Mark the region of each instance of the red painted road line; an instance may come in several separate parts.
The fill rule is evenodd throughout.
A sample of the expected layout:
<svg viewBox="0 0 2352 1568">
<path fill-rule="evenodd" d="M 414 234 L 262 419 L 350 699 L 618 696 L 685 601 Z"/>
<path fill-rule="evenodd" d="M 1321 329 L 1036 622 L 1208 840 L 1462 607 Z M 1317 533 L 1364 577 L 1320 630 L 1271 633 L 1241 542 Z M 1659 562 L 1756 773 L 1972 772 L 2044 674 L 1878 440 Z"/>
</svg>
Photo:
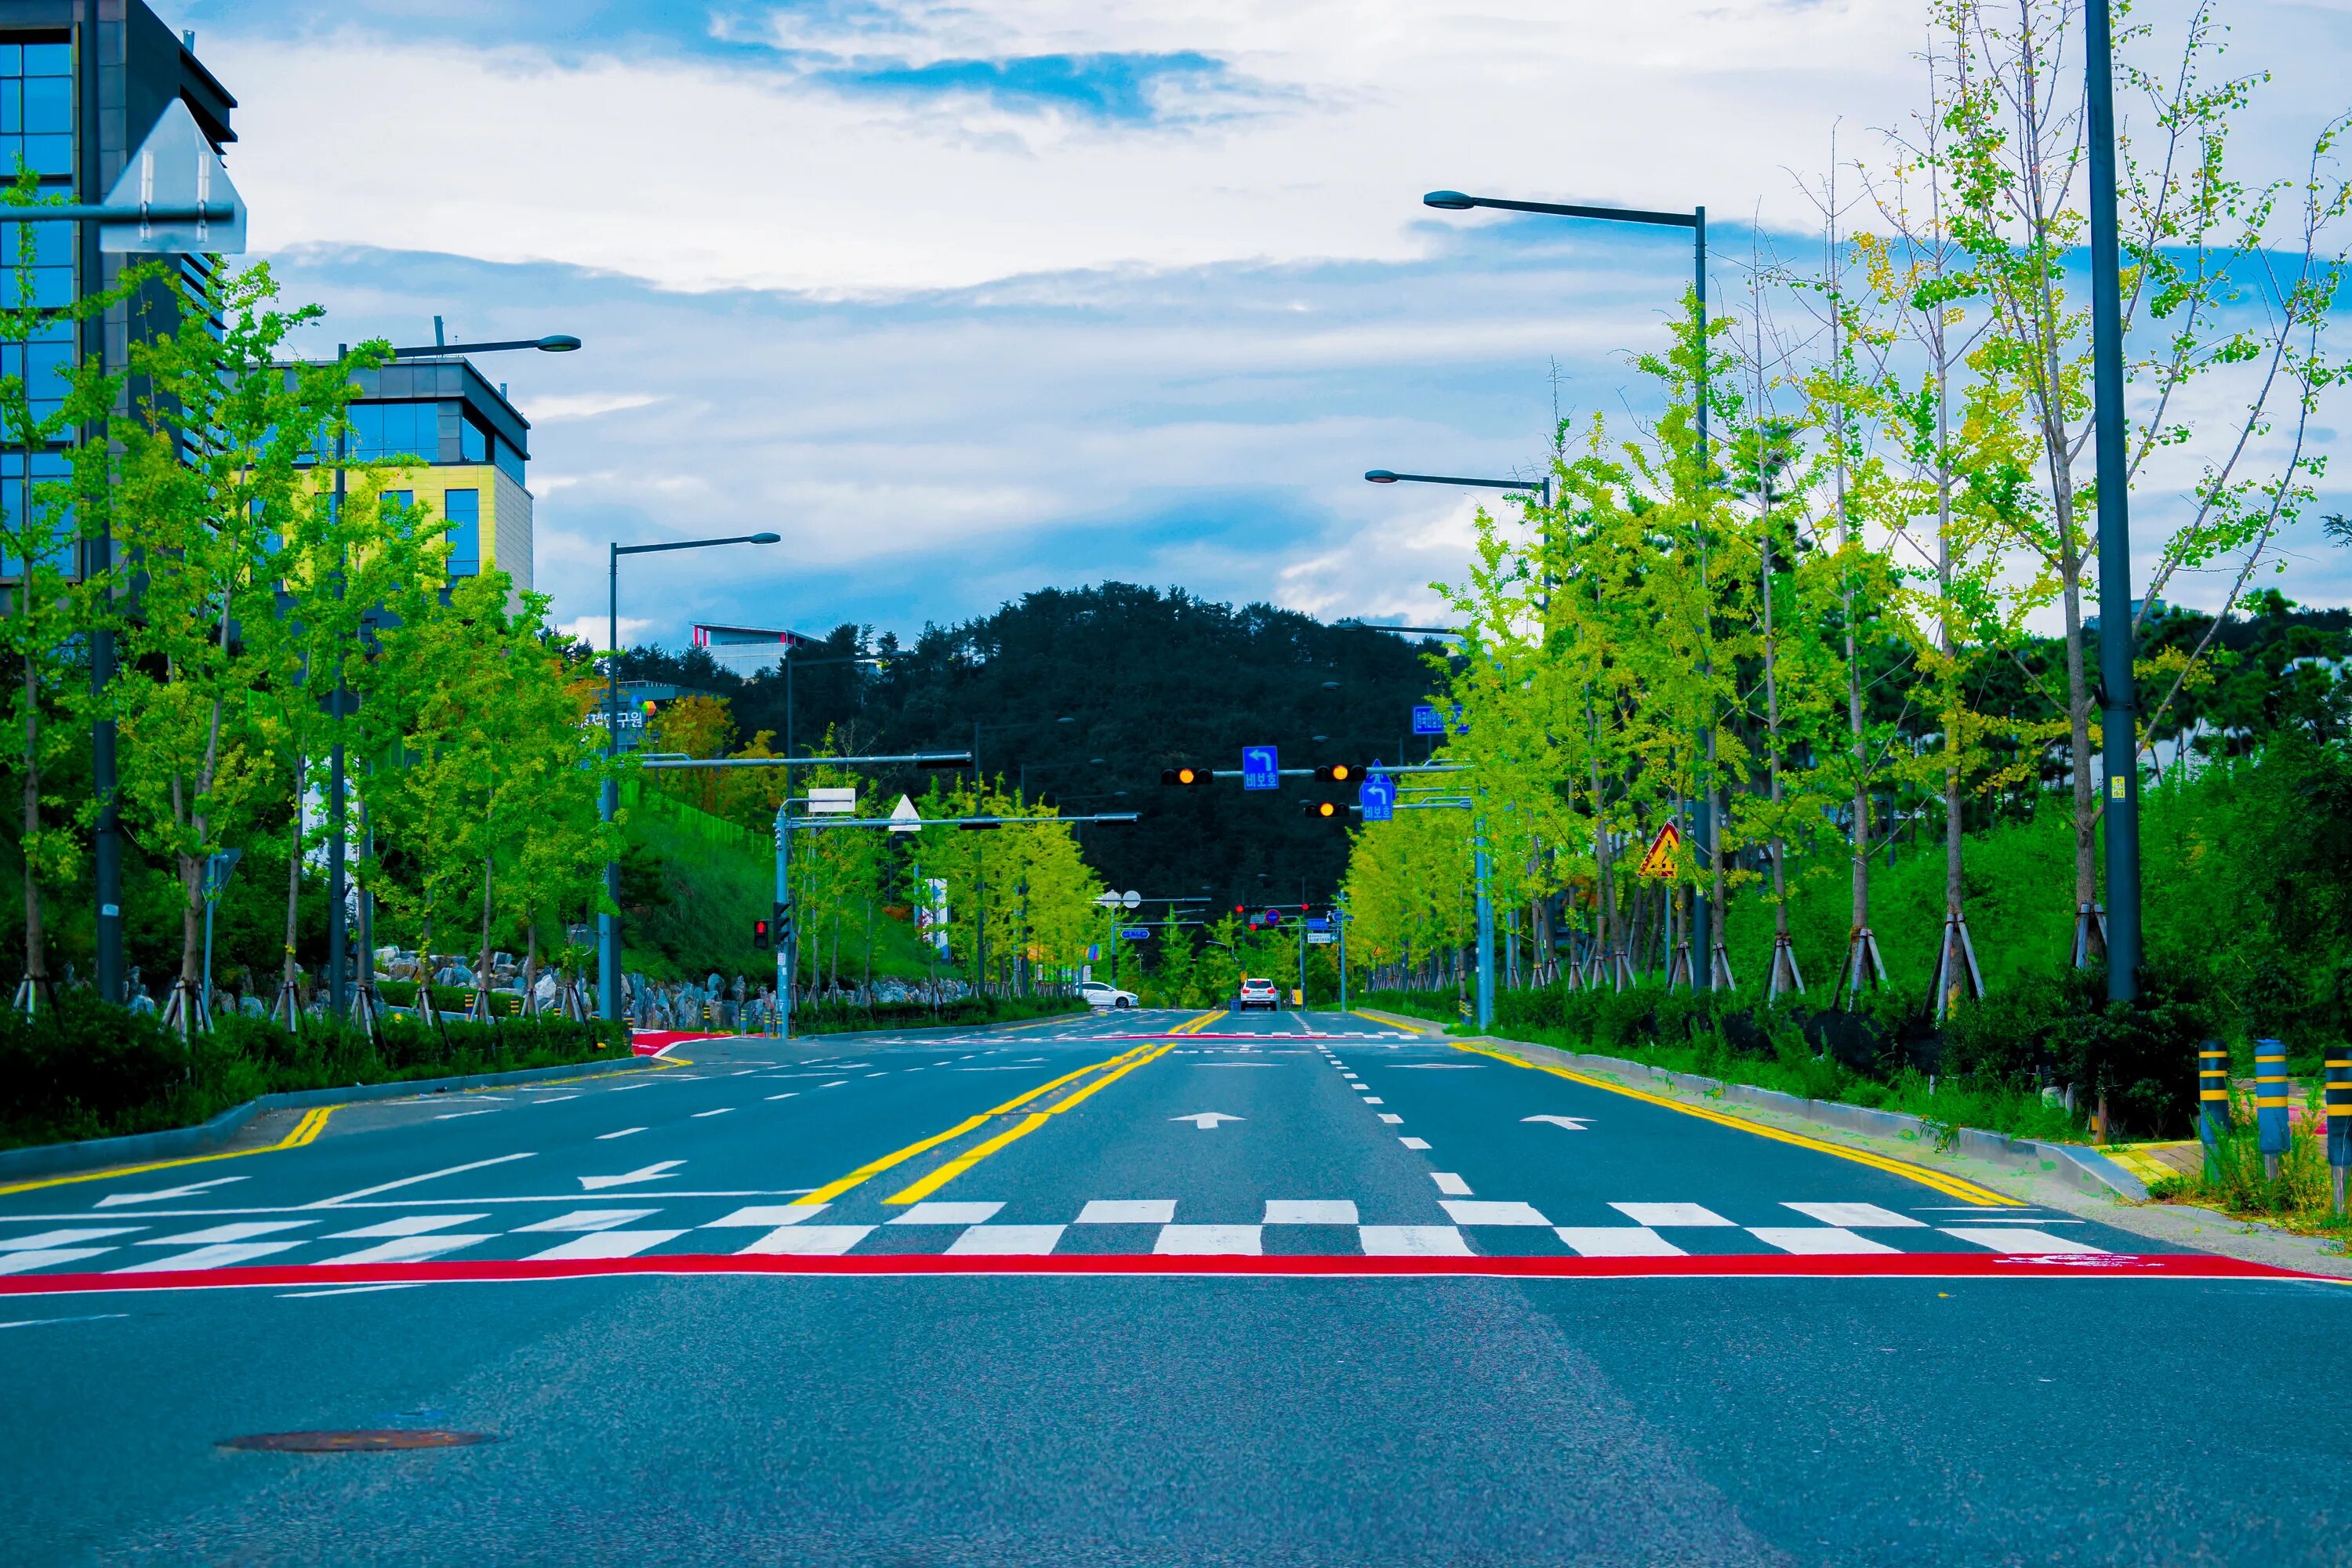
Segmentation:
<svg viewBox="0 0 2352 1568">
<path fill-rule="evenodd" d="M 1530 1279 L 2124 1279 L 2332 1280 L 2328 1278 L 2208 1254 L 2147 1255 L 1913 1254 L 1808 1257 L 1778 1254 L 1655 1258 L 1507 1257 L 1443 1258 L 1312 1256 L 1237 1257 L 1096 1256 L 1036 1257 L 689 1255 L 607 1259 L 434 1261 L 336 1266 L 262 1266 L 135 1275 L 85 1273 L 0 1277 L 0 1296 L 212 1289 L 354 1286 L 446 1282 L 506 1282 L 636 1276 L 730 1275 L 842 1279 L 921 1277 L 1486 1278 Z"/>
</svg>

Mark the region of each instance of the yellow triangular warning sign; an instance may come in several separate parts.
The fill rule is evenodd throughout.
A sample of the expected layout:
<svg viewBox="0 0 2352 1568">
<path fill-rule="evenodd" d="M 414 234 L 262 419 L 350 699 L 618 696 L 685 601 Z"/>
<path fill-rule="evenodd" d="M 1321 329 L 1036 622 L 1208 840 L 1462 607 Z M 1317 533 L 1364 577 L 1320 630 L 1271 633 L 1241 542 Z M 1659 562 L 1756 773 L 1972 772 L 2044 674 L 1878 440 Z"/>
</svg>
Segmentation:
<svg viewBox="0 0 2352 1568">
<path fill-rule="evenodd" d="M 1674 823 L 1669 820 L 1659 831 L 1639 866 L 1638 873 L 1641 877 L 1661 879 L 1669 878 L 1674 874 L 1681 841 L 1679 833 Z"/>
</svg>

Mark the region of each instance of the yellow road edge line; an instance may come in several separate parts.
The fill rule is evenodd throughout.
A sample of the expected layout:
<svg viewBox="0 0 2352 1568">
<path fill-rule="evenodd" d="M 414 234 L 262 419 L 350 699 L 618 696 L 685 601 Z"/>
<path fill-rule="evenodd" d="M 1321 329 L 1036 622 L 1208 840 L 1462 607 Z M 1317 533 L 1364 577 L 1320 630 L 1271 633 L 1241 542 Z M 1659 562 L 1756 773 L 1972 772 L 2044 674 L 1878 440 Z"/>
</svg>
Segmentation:
<svg viewBox="0 0 2352 1568">
<path fill-rule="evenodd" d="M 276 1143 L 257 1148 L 219 1152 L 0 1185 L 0 1194 L 7 1194 L 66 1184 L 131 1176 L 164 1169 L 299 1148 L 312 1142 L 325 1128 L 329 1118 L 341 1104 L 309 1109 L 282 1140 Z"/>
<path fill-rule="evenodd" d="M 1894 1158 L 1780 1129 L 1702 1107 L 1696 1106 L 1565 1068 L 1528 1060 L 1501 1050 L 1449 1040 L 1457 1050 L 1487 1056 L 1519 1067 L 1557 1076 L 1596 1089 L 1631 1098 L 1759 1136 L 1825 1153 L 1912 1180 L 1945 1194 L 1988 1206 L 2024 1206 L 2021 1201 L 1958 1177 Z"/>
<path fill-rule="evenodd" d="M 1045 1110 L 1029 1112 L 1021 1122 L 944 1164 L 884 1201 L 885 1205 L 902 1205 L 913 1204 L 935 1192 L 1011 1143 L 1046 1124 L 1051 1118 L 1073 1107 L 1122 1076 L 1172 1050 L 1172 1042 L 1117 1068 Z"/>
<path fill-rule="evenodd" d="M 1137 1047 L 1100 1062 L 1088 1064 L 991 1109 L 969 1117 L 950 1129 L 871 1161 L 835 1181 L 793 1200 L 791 1206 L 807 1206 L 825 1204 L 871 1177 L 976 1129 L 994 1116 L 1008 1113 L 1041 1095 L 1089 1072 L 1114 1066 L 1145 1047 Z"/>
<path fill-rule="evenodd" d="M 1364 1009 L 1350 1009 L 1355 1015 L 1389 1026 L 1401 1028 L 1416 1035 L 1425 1034 L 1430 1031 L 1420 1023 L 1410 1023 L 1395 1016 L 1385 1016 Z"/>
</svg>

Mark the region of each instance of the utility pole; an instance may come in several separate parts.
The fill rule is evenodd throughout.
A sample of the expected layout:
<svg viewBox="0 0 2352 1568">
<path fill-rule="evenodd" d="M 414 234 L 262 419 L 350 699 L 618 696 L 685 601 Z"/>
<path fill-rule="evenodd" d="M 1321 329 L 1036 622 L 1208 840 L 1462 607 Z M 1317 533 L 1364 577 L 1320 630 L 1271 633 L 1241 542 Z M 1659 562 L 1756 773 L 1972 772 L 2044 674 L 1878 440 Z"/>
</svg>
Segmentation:
<svg viewBox="0 0 2352 1568">
<path fill-rule="evenodd" d="M 2085 17 L 2094 357 L 2094 406 L 2098 538 L 2105 836 L 2107 921 L 2107 989 L 2112 1001 L 2135 1001 L 2141 952 L 2140 869 L 2133 623 L 2120 308 L 2111 26 L 2108 0 L 2086 0 Z"/>
</svg>

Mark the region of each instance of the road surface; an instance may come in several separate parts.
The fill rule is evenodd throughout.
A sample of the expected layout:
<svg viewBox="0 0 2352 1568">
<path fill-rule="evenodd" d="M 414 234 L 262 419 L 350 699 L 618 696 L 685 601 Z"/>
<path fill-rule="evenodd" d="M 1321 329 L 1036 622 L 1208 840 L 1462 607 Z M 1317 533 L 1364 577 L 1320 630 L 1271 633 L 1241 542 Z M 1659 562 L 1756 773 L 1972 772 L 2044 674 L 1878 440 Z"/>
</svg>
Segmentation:
<svg viewBox="0 0 2352 1568">
<path fill-rule="evenodd" d="M 11 1396 L 0 1512 L 8 1562 L 688 1562 L 837 1564 L 2336 1563 L 2352 1556 L 2341 1468 L 2352 1445 L 2335 1336 L 2352 1328 L 2352 1291 L 2147 1241 L 1895 1162 L 1724 1121 L 1352 1015 L 1133 1012 L 1003 1028 L 816 1039 L 698 1041 L 643 1072 L 288 1117 L 282 1148 L 0 1190 L 0 1371 Z M 487 1441 L 393 1452 L 283 1453 L 228 1445 L 280 1433 L 475 1434 Z"/>
</svg>

